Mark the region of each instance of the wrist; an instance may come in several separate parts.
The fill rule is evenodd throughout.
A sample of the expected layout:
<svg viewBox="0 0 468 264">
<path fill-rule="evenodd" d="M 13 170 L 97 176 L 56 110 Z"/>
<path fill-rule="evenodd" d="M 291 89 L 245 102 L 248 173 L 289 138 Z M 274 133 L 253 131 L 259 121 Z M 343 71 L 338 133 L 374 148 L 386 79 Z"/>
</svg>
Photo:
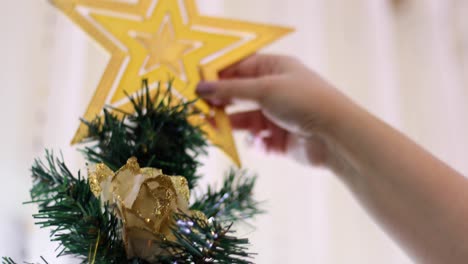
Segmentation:
<svg viewBox="0 0 468 264">
<path fill-rule="evenodd" d="M 341 138 L 341 134 L 346 133 L 346 123 L 351 120 L 355 119 L 358 114 L 360 107 L 358 106 L 345 95 L 339 91 L 334 88 L 330 88 L 327 95 L 328 100 L 324 100 L 325 104 L 322 108 L 323 110 L 321 114 L 322 118 L 320 126 L 317 130 L 318 132 L 328 139 L 335 141 L 337 141 Z"/>
<path fill-rule="evenodd" d="M 319 131 L 322 138 L 326 145 L 327 153 L 326 162 L 326 166 L 333 170 L 338 176 L 342 176 L 350 174 L 350 171 L 354 171 L 353 166 L 355 168 L 352 156 L 349 151 L 347 143 L 354 140 L 355 132 L 353 128 L 355 123 L 363 117 L 362 113 L 365 111 L 346 96 L 337 90 L 333 90 L 331 98 L 327 103 L 327 106 L 323 114 L 323 123 Z"/>
</svg>

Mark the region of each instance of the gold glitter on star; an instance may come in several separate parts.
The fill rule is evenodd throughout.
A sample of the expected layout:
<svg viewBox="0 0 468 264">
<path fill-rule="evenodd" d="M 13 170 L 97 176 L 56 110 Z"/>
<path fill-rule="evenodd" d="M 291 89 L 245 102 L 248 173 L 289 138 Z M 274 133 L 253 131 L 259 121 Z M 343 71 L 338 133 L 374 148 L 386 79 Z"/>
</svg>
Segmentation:
<svg viewBox="0 0 468 264">
<path fill-rule="evenodd" d="M 127 2 L 120 0 L 49 0 L 110 53 L 111 57 L 94 95 L 83 117 L 87 120 L 91 120 L 100 115 L 105 105 L 121 108 L 127 111 L 132 110 L 131 105 L 125 93 L 133 95 L 141 89 L 141 79 L 150 80 L 150 92 L 154 93 L 157 83 L 165 83 L 170 79 L 181 100 L 191 101 L 197 98 L 195 91 L 197 84 L 202 80 L 217 80 L 219 71 L 254 53 L 261 48 L 290 32 L 289 28 L 204 16 L 199 14 L 195 0 L 142 0 Z M 198 100 L 194 106 L 204 114 L 190 120 L 194 124 L 201 125 L 209 140 L 221 149 L 239 166 L 240 162 L 232 135 L 230 123 L 223 109 L 212 107 L 202 100 Z M 82 124 L 76 133 L 72 143 L 77 143 L 84 139 L 88 133 L 86 126 Z"/>
</svg>

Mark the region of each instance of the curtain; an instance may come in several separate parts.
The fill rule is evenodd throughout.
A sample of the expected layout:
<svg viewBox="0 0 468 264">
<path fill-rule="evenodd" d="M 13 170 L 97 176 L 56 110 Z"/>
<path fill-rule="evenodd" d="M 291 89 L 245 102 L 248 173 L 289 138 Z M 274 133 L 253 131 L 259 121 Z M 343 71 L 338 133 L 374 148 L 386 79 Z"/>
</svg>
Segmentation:
<svg viewBox="0 0 468 264">
<path fill-rule="evenodd" d="M 296 28 L 296 33 L 268 47 L 265 52 L 281 53 L 299 57 L 307 65 L 320 73 L 365 108 L 391 124 L 462 173 L 468 176 L 468 164 L 465 160 L 468 154 L 468 124 L 465 120 L 468 100 L 468 4 L 461 0 L 415 0 L 411 1 L 369 0 L 340 1 L 336 0 L 235 0 L 198 0 L 202 13 L 255 21 L 288 25 Z M 35 211 L 35 207 L 21 205 L 28 197 L 28 190 L 31 186 L 28 169 L 34 157 L 42 155 L 44 147 L 61 151 L 72 170 L 83 169 L 84 162 L 68 143 L 101 75 L 109 56 L 66 18 L 44 0 L 4 1 L 0 16 L 0 27 L 2 32 L 0 74 L 3 84 L 0 89 L 2 121 L 0 162 L 2 185 L 0 196 L 0 255 L 8 255 L 20 260 L 37 260 L 40 255 L 53 261 L 55 245 L 48 242 L 48 232 L 35 227 L 30 215 Z M 260 176 L 256 192 L 257 199 L 265 201 L 264 208 L 268 211 L 253 222 L 239 225 L 239 235 L 250 237 L 256 263 L 329 263 L 334 264 L 363 263 L 412 263 L 409 259 L 372 220 L 339 181 L 328 171 L 305 167 L 279 157 L 269 157 L 249 148 L 246 143 L 246 135 L 237 133 L 236 137 L 244 166 Z M 211 149 L 202 171 L 208 175 L 201 185 L 219 183 L 222 175 L 230 166 L 229 161 L 215 149 Z"/>
</svg>

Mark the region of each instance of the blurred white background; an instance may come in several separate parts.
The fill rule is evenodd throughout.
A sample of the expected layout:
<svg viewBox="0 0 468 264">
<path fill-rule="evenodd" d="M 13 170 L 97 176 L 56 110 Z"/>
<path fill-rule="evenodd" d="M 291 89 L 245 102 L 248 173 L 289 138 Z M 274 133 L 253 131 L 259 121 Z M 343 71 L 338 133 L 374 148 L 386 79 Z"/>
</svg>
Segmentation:
<svg viewBox="0 0 468 264">
<path fill-rule="evenodd" d="M 367 109 L 399 129 L 455 168 L 468 176 L 468 118 L 468 2 L 460 0 L 258 0 L 199 0 L 202 13 L 292 26 L 298 29 L 296 33 L 269 47 L 266 51 L 294 55 L 319 72 Z M 84 33 L 44 0 L 2 1 L 0 16 L 1 41 L 0 86 L 1 129 L 0 134 L 0 256 L 7 255 L 20 260 L 36 260 L 43 255 L 53 263 L 55 245 L 48 242 L 48 233 L 34 226 L 31 216 L 36 208 L 20 204 L 27 199 L 30 186 L 29 169 L 34 157 L 41 155 L 45 147 L 63 151 L 66 160 L 74 170 L 83 168 L 83 160 L 68 144 L 106 64 L 108 55 L 94 44 Z M 398 248 L 371 220 L 342 185 L 329 172 L 302 167 L 292 162 L 276 157 L 266 157 L 259 152 L 246 148 L 244 135 L 236 135 L 245 167 L 260 175 L 257 193 L 258 199 L 267 201 L 265 207 L 269 212 L 255 220 L 256 230 L 243 233 L 251 237 L 257 263 L 280 263 L 373 264 L 412 263 Z M 203 170 L 209 175 L 205 182 L 214 182 L 229 165 L 225 158 L 212 154 Z"/>
</svg>

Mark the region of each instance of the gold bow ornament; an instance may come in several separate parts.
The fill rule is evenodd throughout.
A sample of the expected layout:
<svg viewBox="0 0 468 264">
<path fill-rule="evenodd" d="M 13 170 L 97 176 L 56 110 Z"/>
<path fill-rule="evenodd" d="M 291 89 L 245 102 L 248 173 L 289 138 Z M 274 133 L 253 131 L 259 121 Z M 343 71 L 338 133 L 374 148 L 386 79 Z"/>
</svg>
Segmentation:
<svg viewBox="0 0 468 264">
<path fill-rule="evenodd" d="M 92 166 L 88 170 L 90 188 L 96 197 L 100 197 L 102 202 L 113 205 L 115 214 L 121 219 L 123 224 L 122 233 L 127 255 L 128 258 L 139 257 L 151 262 L 158 255 L 165 254 L 164 250 L 155 242 L 167 240 L 176 241 L 171 229 L 174 222 L 173 213 L 182 213 L 188 215 L 194 215 L 199 218 L 206 218 L 200 211 L 189 211 L 189 201 L 190 193 L 186 177 L 164 175 L 161 170 L 153 168 L 140 168 L 136 158 L 132 157 L 128 160 L 126 165 L 115 172 L 102 163 Z"/>
</svg>

